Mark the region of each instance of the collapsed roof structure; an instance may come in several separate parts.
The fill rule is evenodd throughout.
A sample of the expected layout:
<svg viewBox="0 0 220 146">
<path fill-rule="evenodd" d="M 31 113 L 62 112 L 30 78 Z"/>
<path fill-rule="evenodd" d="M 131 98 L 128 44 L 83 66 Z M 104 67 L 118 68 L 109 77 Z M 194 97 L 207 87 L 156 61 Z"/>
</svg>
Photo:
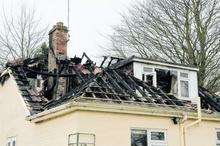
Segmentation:
<svg viewBox="0 0 220 146">
<path fill-rule="evenodd" d="M 67 58 L 66 50 L 68 38 L 67 29 L 62 23 L 58 23 L 50 32 L 50 45 L 47 58 L 29 58 L 25 60 L 19 60 L 7 64 L 7 67 L 10 71 L 1 75 L 0 80 L 2 84 L 9 78 L 9 74 L 13 75 L 20 90 L 23 98 L 32 115 L 58 106 L 71 101 L 87 101 L 120 104 L 128 104 L 160 106 L 168 106 L 174 108 L 179 108 L 183 110 L 195 110 L 197 106 L 189 101 L 181 100 L 171 94 L 167 94 L 164 90 L 158 87 L 154 87 L 150 82 L 150 80 L 143 81 L 134 77 L 131 65 L 132 60 L 135 56 L 126 59 L 111 57 L 105 57 L 99 66 L 94 62 L 84 53 L 81 57 Z M 212 93 L 201 87 L 199 89 L 199 95 L 201 98 L 202 108 L 213 112 L 215 111 L 220 112 L 220 97 Z"/>
</svg>

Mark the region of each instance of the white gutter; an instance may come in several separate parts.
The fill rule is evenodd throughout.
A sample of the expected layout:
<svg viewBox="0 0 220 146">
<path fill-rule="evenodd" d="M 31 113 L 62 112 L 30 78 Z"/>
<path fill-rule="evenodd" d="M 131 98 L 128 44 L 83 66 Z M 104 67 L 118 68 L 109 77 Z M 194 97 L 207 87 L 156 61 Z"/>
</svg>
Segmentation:
<svg viewBox="0 0 220 146">
<path fill-rule="evenodd" d="M 84 111 L 94 111 L 105 112 L 118 113 L 144 115 L 156 116 L 165 117 L 172 117 L 176 116 L 177 117 L 181 117 L 180 113 L 179 115 L 177 114 L 181 112 L 171 112 L 168 110 L 161 109 L 161 112 L 158 112 L 158 111 L 160 107 L 153 107 L 155 108 L 150 107 L 146 108 L 137 106 L 131 106 L 117 105 L 94 103 L 90 103 L 74 102 L 74 101 L 69 103 L 50 109 L 34 115 L 26 117 L 27 120 L 37 123 L 40 122 L 54 118 L 79 110 Z M 166 107 L 164 108 L 168 108 L 170 107 Z"/>
<path fill-rule="evenodd" d="M 154 107 L 149 105 L 147 106 L 123 105 L 108 104 L 98 103 L 86 102 L 88 103 L 82 102 L 77 102 L 73 101 L 73 102 L 58 106 L 58 107 L 47 110 L 37 114 L 26 117 L 27 120 L 37 123 L 40 122 L 65 115 L 72 112 L 77 111 L 91 111 L 104 112 L 113 113 L 130 114 L 141 115 L 159 117 L 169 117 L 167 118 L 173 117 L 177 117 L 181 118 L 182 116 L 182 110 L 180 109 L 176 109 L 168 107 L 154 106 Z M 220 121 L 220 115 L 205 115 L 207 116 L 203 116 L 203 120 L 212 121 Z M 189 112 L 189 114 L 188 118 L 191 119 L 196 119 L 197 114 L 194 112 Z"/>
<path fill-rule="evenodd" d="M 64 104 L 60 106 L 47 110 L 40 113 L 29 116 L 26 117 L 27 120 L 35 122 L 39 122 L 53 118 L 63 115 L 67 113 L 75 111 L 75 108 L 70 108 L 75 104 L 73 103 L 66 103 L 68 104 Z"/>
</svg>

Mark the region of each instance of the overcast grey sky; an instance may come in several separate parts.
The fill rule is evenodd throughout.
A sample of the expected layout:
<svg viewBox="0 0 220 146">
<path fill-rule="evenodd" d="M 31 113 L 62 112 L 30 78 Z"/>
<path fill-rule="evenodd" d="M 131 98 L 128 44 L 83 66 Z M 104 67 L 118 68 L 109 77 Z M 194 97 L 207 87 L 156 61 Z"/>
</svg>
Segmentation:
<svg viewBox="0 0 220 146">
<path fill-rule="evenodd" d="M 93 57 L 96 57 L 102 54 L 102 49 L 100 49 L 99 45 L 105 45 L 107 42 L 101 34 L 112 33 L 111 26 L 119 24 L 121 19 L 119 12 L 121 12 L 131 5 L 134 0 L 70 0 L 70 39 L 68 51 L 68 56 L 74 56 L 75 54 L 79 55 L 83 52 L 89 53 L 88 54 Z M 0 0 L 0 5 L 12 9 L 16 12 L 22 3 L 29 7 L 36 7 L 37 13 L 41 18 L 43 23 L 48 24 L 50 28 L 57 22 L 60 21 L 64 22 L 67 26 L 67 0 Z"/>
</svg>

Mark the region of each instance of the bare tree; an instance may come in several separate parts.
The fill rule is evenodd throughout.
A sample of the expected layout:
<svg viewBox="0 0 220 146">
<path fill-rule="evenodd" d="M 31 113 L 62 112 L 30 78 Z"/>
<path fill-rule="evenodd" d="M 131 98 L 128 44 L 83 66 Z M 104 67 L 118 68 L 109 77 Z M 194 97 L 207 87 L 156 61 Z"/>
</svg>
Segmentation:
<svg viewBox="0 0 220 146">
<path fill-rule="evenodd" d="M 153 0 L 150 2 L 139 2 L 129 9 L 127 13 L 122 14 L 123 20 L 121 25 L 114 27 L 114 34 L 110 36 L 111 44 L 111 51 L 121 56 L 126 56 L 134 54 L 144 57 L 169 61 L 175 63 L 180 63 L 188 65 L 192 65 L 198 67 L 199 71 L 198 75 L 199 79 L 199 85 L 205 87 L 214 91 L 220 88 L 220 42 L 219 44 L 220 36 L 220 8 L 219 10 L 220 0 Z"/>
<path fill-rule="evenodd" d="M 40 20 L 37 18 L 35 9 L 29 9 L 25 6 L 21 6 L 20 8 L 20 12 L 14 15 L 7 12 L 6 12 L 4 8 L 2 10 L 2 20 L 0 30 L 0 64 L 2 68 L 6 62 L 10 60 L 11 61 L 18 59 L 18 58 L 23 59 L 31 57 L 33 57 L 42 44 L 45 40 L 45 38 L 47 31 L 47 27 L 42 27 L 40 23 Z"/>
</svg>

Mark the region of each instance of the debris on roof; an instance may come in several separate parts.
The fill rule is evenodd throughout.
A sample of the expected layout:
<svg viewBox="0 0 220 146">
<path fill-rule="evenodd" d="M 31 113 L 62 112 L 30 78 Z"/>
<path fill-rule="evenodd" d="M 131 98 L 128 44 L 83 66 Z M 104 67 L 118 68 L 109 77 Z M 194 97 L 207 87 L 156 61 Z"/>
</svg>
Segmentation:
<svg viewBox="0 0 220 146">
<path fill-rule="evenodd" d="M 173 95 L 169 95 L 164 92 L 159 88 L 154 87 L 146 82 L 141 81 L 133 76 L 132 71 L 129 71 L 129 65 L 126 69 L 124 68 L 120 68 L 123 63 L 129 61 L 129 57 L 127 60 L 117 60 L 115 64 L 108 63 L 108 66 L 104 68 L 96 65 L 84 52 L 82 58 L 76 57 L 59 62 L 58 71 L 61 68 L 65 68 L 65 73 L 53 72 L 55 73 L 48 72 L 47 68 L 43 67 L 45 62 L 37 58 L 24 60 L 15 64 L 13 63 L 8 63 L 7 66 L 11 69 L 12 73 L 15 78 L 24 99 L 32 113 L 37 113 L 46 109 L 52 108 L 54 107 L 75 99 L 79 99 L 79 97 L 89 97 L 87 98 L 103 101 L 110 101 L 114 103 L 118 103 L 123 104 L 124 102 L 131 103 L 149 104 L 156 105 L 170 106 L 189 107 L 190 103 L 186 101 L 182 101 L 178 99 Z M 60 97 L 52 98 L 52 94 L 57 91 L 58 78 L 64 77 L 67 81 L 67 90 L 65 95 Z M 42 84 L 41 90 L 36 90 L 36 82 L 38 82 L 38 76 L 41 76 L 41 80 Z M 53 86 L 49 88 L 48 83 L 49 78 L 53 78 Z M 1 77 L 3 83 L 5 76 Z M 86 62 L 82 62 L 83 59 Z"/>
<path fill-rule="evenodd" d="M 205 109 L 210 112 L 214 112 L 215 111 L 220 112 L 220 96 L 216 95 L 217 94 L 212 93 L 206 89 L 202 87 L 199 87 L 199 97 L 201 97 L 202 101 L 201 99 L 202 108 Z"/>
<path fill-rule="evenodd" d="M 196 110 L 196 105 L 188 101 L 178 99 L 175 95 L 175 89 L 173 83 L 175 84 L 176 80 L 176 73 L 164 70 L 156 70 L 158 79 L 157 83 L 158 87 L 153 87 L 152 80 L 149 76 L 145 77 L 144 81 L 138 79 L 134 77 L 133 64 L 134 55 L 126 59 L 114 57 L 105 57 L 99 66 L 89 58 L 87 54 L 83 53 L 82 57 L 67 58 L 67 43 L 69 39 L 67 27 L 64 26 L 62 22 L 58 22 L 52 29 L 49 34 L 49 48 L 46 55 L 48 55 L 43 57 L 29 58 L 24 60 L 20 59 L 7 63 L 6 67 L 9 68 L 11 73 L 14 77 L 23 98 L 32 115 L 45 110 L 50 109 L 65 103 L 72 101 L 97 101 L 107 103 L 107 102 L 119 104 L 123 104 L 127 103 L 132 104 L 144 104 L 156 106 L 167 106 L 177 108 L 192 110 Z M 208 110 L 216 111 L 220 112 L 220 106 L 219 97 L 210 93 L 203 88 L 200 87 L 199 94 L 202 98 L 202 107 Z M 2 85 L 11 76 L 6 73 L 0 76 L 0 81 Z"/>
<path fill-rule="evenodd" d="M 48 72 L 47 68 L 42 66 L 44 66 L 45 60 L 41 60 L 38 58 L 28 59 L 14 63 L 8 63 L 6 66 L 10 68 L 25 101 L 32 114 L 34 114 L 57 106 L 70 101 L 75 100 L 77 101 L 81 99 L 101 101 L 104 102 L 109 102 L 119 104 L 127 103 L 132 104 L 146 104 L 187 108 L 192 110 L 197 106 L 187 101 L 180 100 L 173 95 L 166 93 L 166 87 L 157 88 L 151 85 L 150 82 L 144 82 L 134 77 L 131 68 L 127 62 L 129 62 L 130 58 L 124 60 L 115 58 L 111 59 L 106 63 L 106 57 L 99 67 L 84 53 L 82 57 L 76 57 L 64 60 L 60 62 L 59 68 L 65 66 L 65 73 L 53 72 L 55 73 Z M 202 107 L 207 110 L 220 112 L 220 97 L 207 91 L 207 90 L 201 87 L 199 89 L 199 95 L 202 99 Z M 58 78 L 62 77 L 67 80 L 67 90 L 64 96 L 53 98 L 50 96 L 57 90 Z M 36 84 L 39 74 L 41 77 L 42 86 L 40 90 L 36 90 Z M 53 86 L 48 88 L 48 78 L 53 78 Z M 0 78 L 2 84 L 8 78 L 7 74 Z M 114 59 L 116 59 L 115 63 L 111 64 Z M 105 65 L 102 65 L 107 63 L 107 67 L 102 67 Z M 163 81 L 159 84 L 162 84 L 164 80 Z"/>
</svg>

